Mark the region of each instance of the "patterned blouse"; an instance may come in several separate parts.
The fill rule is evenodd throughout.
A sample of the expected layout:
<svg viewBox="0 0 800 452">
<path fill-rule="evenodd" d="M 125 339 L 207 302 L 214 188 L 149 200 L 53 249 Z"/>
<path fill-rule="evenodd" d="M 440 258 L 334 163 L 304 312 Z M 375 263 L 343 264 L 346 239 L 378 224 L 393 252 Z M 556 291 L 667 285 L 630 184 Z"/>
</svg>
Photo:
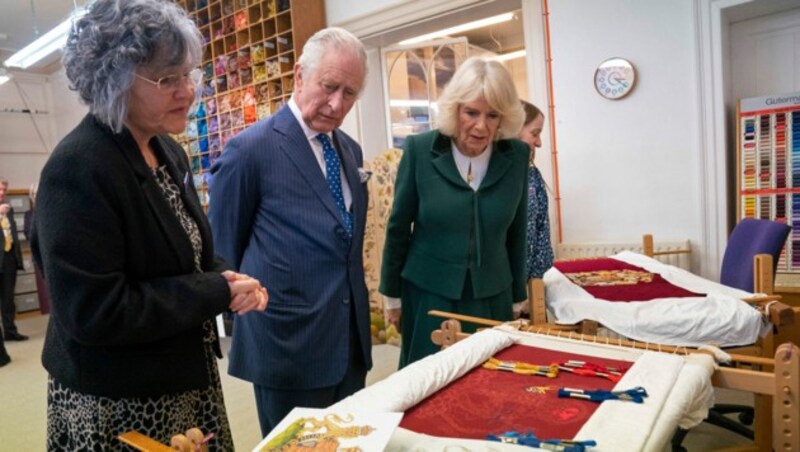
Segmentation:
<svg viewBox="0 0 800 452">
<path fill-rule="evenodd" d="M 538 168 L 532 165 L 529 170 L 527 241 L 527 278 L 541 278 L 546 271 L 552 266 L 554 257 L 550 239 L 550 226 L 548 212 L 548 198 L 544 181 Z"/>
</svg>

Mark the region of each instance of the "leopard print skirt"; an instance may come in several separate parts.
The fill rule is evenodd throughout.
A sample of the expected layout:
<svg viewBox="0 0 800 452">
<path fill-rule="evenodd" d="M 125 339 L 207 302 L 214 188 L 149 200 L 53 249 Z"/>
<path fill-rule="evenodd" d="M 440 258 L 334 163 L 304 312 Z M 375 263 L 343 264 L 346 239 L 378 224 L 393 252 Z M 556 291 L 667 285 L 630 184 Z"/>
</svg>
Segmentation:
<svg viewBox="0 0 800 452">
<path fill-rule="evenodd" d="M 131 430 L 135 430 L 167 445 L 172 436 L 198 426 L 205 434 L 214 433 L 215 437 L 209 443 L 209 450 L 234 451 L 233 443 L 224 403 L 223 395 L 215 356 L 210 346 L 205 349 L 211 384 L 207 389 L 186 391 L 182 393 L 165 395 L 160 397 L 114 399 L 84 394 L 64 386 L 50 376 L 48 382 L 48 404 L 47 451 L 106 451 L 133 450 L 117 439 L 117 435 Z"/>
</svg>

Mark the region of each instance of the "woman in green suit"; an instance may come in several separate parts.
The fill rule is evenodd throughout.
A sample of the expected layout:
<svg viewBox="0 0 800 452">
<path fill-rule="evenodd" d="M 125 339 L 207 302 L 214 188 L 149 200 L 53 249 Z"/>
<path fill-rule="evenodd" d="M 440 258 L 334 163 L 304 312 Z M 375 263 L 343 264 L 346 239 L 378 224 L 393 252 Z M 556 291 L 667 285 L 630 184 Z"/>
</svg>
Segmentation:
<svg viewBox="0 0 800 452">
<path fill-rule="evenodd" d="M 528 145 L 514 138 L 523 124 L 524 116 L 512 78 L 499 62 L 471 57 L 459 67 L 438 101 L 439 107 L 438 130 L 407 137 L 396 181 L 393 209 L 388 222 L 381 274 L 380 292 L 387 297 L 387 319 L 402 328 L 401 368 L 438 350 L 429 337 L 441 321 L 427 315 L 427 310 L 434 309 L 504 321 L 512 319 L 512 303 L 526 299 L 525 259 Z"/>
</svg>

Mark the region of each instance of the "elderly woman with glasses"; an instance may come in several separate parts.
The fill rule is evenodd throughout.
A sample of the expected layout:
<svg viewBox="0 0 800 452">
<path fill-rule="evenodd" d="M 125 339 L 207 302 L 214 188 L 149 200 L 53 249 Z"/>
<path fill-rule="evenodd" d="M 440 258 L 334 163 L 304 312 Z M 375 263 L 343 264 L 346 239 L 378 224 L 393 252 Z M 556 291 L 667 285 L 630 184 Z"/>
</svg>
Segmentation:
<svg viewBox="0 0 800 452">
<path fill-rule="evenodd" d="M 122 446 L 115 436 L 133 429 L 162 442 L 194 426 L 214 435 L 211 449 L 233 450 L 216 361 L 221 355 L 214 318 L 227 310 L 242 314 L 265 309 L 268 295 L 257 280 L 230 271 L 214 254 L 211 232 L 197 197 L 185 152 L 168 135 L 184 131 L 200 78 L 195 68 L 201 59 L 202 39 L 193 22 L 172 2 L 160 0 L 95 0 L 72 27 L 62 60 L 71 86 L 89 108 L 89 114 L 56 147 L 41 174 L 32 244 L 34 256 L 43 272 L 51 294 L 52 311 L 41 359 L 48 373 L 48 450 L 117 450 Z"/>
</svg>

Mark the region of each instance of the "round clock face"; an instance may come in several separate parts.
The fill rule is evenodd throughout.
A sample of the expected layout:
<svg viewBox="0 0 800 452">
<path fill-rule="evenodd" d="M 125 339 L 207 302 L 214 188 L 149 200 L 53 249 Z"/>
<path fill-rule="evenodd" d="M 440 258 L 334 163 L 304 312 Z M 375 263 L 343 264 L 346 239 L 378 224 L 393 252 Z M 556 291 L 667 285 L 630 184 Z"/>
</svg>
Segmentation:
<svg viewBox="0 0 800 452">
<path fill-rule="evenodd" d="M 636 78 L 636 73 L 632 64 L 628 61 L 622 58 L 612 58 L 605 61 L 599 65 L 595 73 L 594 80 L 595 87 L 599 94 L 604 97 L 612 100 L 621 99 L 631 92 L 635 84 Z"/>
</svg>

